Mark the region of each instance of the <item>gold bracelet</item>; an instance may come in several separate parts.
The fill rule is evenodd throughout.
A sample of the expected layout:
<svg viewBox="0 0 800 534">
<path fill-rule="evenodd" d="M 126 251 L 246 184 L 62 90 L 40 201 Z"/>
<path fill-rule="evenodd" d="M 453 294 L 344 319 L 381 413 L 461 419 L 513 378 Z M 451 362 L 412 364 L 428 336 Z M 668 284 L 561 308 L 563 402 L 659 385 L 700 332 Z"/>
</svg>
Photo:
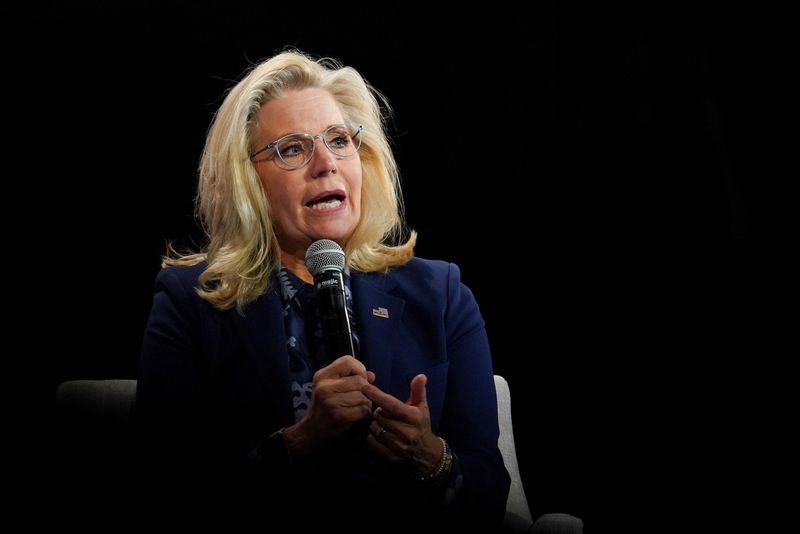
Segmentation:
<svg viewBox="0 0 800 534">
<path fill-rule="evenodd" d="M 445 439 L 439 437 L 440 441 L 442 442 L 443 450 L 442 458 L 437 466 L 432 472 L 427 475 L 422 477 L 421 481 L 427 482 L 437 480 L 450 472 L 453 460 L 453 455 Z"/>
</svg>

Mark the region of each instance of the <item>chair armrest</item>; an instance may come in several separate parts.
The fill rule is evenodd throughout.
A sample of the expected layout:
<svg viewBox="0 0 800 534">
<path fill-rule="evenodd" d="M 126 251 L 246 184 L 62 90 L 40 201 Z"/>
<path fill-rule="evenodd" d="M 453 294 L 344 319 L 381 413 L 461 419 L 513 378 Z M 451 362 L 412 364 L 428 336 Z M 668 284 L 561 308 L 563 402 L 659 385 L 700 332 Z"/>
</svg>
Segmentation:
<svg viewBox="0 0 800 534">
<path fill-rule="evenodd" d="M 530 530 L 530 534 L 583 534 L 583 521 L 579 518 L 568 514 L 560 513 L 549 513 L 541 516 L 535 521 Z"/>
<path fill-rule="evenodd" d="M 137 380 L 131 380 L 110 379 L 108 380 L 72 380 L 61 383 L 56 391 L 55 404 L 59 417 L 74 422 L 89 422 L 125 424 L 130 420 L 135 409 L 136 392 Z"/>
</svg>

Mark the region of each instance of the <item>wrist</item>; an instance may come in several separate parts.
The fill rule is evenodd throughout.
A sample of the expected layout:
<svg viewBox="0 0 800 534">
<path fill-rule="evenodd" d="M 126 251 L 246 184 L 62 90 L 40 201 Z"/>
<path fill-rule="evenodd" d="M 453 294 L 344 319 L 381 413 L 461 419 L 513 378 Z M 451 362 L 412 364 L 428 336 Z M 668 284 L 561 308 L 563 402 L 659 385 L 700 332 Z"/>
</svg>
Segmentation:
<svg viewBox="0 0 800 534">
<path fill-rule="evenodd" d="M 426 474 L 422 476 L 420 480 L 424 482 L 433 482 L 441 480 L 447 477 L 451 469 L 453 460 L 453 455 L 448 444 L 444 438 L 438 437 L 441 443 L 442 451 L 439 462 Z"/>
<path fill-rule="evenodd" d="M 248 453 L 250 461 L 254 462 L 258 466 L 271 471 L 278 470 L 282 470 L 288 468 L 291 462 L 289 452 L 282 429 L 272 433 L 250 449 Z"/>
<path fill-rule="evenodd" d="M 286 445 L 288 453 L 291 458 L 300 458 L 308 456 L 313 453 L 313 441 L 309 439 L 301 421 L 291 426 L 284 428 L 282 432 Z"/>
</svg>

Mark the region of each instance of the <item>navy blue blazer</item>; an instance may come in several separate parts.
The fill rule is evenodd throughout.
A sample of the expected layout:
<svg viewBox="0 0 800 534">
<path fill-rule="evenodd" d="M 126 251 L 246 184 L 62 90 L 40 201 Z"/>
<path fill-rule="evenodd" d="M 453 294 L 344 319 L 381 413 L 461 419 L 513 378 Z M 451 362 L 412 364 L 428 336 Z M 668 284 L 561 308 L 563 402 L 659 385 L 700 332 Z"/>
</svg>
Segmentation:
<svg viewBox="0 0 800 534">
<path fill-rule="evenodd" d="M 161 270 L 157 278 L 152 311 L 145 332 L 137 390 L 137 416 L 160 447 L 173 438 L 175 447 L 165 465 L 176 465 L 201 450 L 191 461 L 193 472 L 211 465 L 210 459 L 225 458 L 223 471 L 248 470 L 248 447 L 278 429 L 294 423 L 288 359 L 280 294 L 273 283 L 265 294 L 245 307 L 243 315 L 235 310 L 220 311 L 196 295 L 195 288 L 205 264 L 189 267 L 173 267 Z M 433 433 L 445 438 L 459 459 L 463 480 L 457 501 L 463 513 L 481 510 L 485 517 L 502 518 L 510 482 L 497 445 L 499 435 L 491 357 L 483 320 L 471 291 L 461 283 L 459 270 L 454 264 L 415 258 L 403 266 L 391 269 L 388 274 L 351 272 L 354 324 L 360 339 L 360 359 L 376 376 L 375 386 L 404 401 L 408 398 L 411 378 L 420 373 L 427 374 L 427 392 Z M 358 476 L 348 473 L 360 461 L 352 455 L 370 456 L 366 449 L 350 453 L 348 461 L 331 462 L 340 469 L 335 473 L 314 468 L 311 474 L 325 472 L 325 481 L 334 480 L 368 496 L 382 487 L 376 479 L 385 476 L 374 457 L 364 461 Z M 394 490 L 405 485 L 402 477 L 388 477 Z M 276 486 L 291 483 L 290 479 L 275 477 Z M 416 486 L 407 486 L 395 494 L 406 494 Z M 436 500 L 432 493 L 425 500 Z"/>
</svg>

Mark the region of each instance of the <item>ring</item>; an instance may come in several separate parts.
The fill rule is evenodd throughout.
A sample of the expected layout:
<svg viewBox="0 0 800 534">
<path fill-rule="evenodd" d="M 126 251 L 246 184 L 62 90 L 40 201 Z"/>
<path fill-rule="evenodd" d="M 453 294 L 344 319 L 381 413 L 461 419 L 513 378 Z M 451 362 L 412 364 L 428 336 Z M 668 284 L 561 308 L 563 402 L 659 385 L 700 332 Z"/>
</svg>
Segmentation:
<svg viewBox="0 0 800 534">
<path fill-rule="evenodd" d="M 379 424 L 378 426 L 378 432 L 376 436 L 376 439 L 379 439 L 383 434 L 387 432 L 387 430 L 381 426 Z"/>
</svg>

